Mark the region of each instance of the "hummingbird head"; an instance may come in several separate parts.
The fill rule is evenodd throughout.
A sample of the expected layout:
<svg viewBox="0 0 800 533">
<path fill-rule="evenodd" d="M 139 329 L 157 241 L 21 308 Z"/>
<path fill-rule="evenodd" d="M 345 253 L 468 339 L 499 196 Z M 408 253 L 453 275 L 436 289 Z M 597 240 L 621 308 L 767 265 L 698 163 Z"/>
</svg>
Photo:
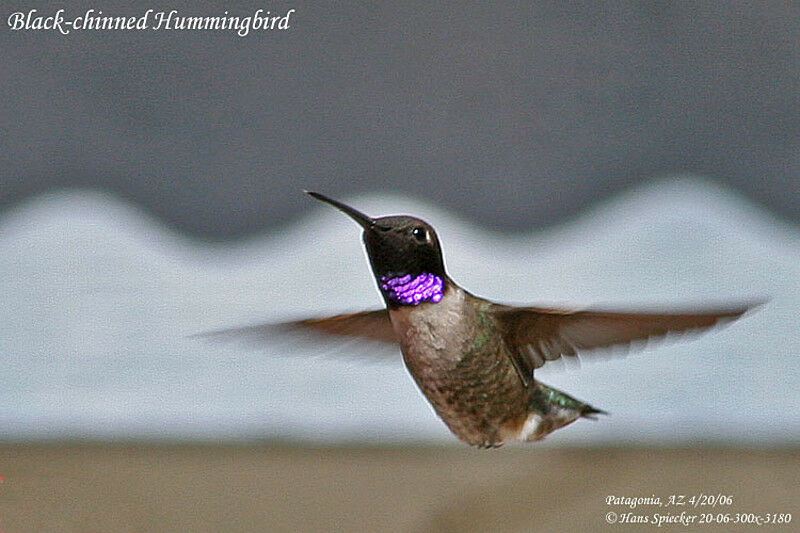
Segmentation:
<svg viewBox="0 0 800 533">
<path fill-rule="evenodd" d="M 446 278 L 442 252 L 438 238 L 432 226 L 420 219 L 408 216 L 391 216 L 372 218 L 349 206 L 318 193 L 307 191 L 303 191 L 311 196 L 335 207 L 349 216 L 363 228 L 363 238 L 374 275 L 387 303 L 391 305 L 415 305 L 427 301 L 438 302 L 443 295 Z"/>
</svg>

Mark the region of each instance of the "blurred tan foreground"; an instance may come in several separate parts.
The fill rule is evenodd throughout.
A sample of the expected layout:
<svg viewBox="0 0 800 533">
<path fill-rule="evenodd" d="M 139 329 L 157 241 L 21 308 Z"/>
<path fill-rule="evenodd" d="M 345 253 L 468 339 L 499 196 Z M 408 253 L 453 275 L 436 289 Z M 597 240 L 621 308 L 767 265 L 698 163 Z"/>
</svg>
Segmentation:
<svg viewBox="0 0 800 533">
<path fill-rule="evenodd" d="M 117 531 L 604 531 L 750 531 L 758 527 L 663 525 L 661 528 L 606 523 L 607 512 L 647 514 L 685 511 L 689 514 L 714 513 L 793 513 L 793 524 L 765 528 L 771 531 L 800 531 L 800 450 L 754 451 L 730 449 L 674 449 L 620 448 L 598 449 L 510 448 L 480 450 L 458 447 L 362 448 L 311 448 L 284 446 L 122 445 L 0 445 L 0 528 L 1 532 L 54 531 L 104 532 Z M 732 494 L 734 503 L 730 507 L 684 508 L 630 507 L 606 504 L 607 496 L 644 497 L 702 493 Z"/>
</svg>

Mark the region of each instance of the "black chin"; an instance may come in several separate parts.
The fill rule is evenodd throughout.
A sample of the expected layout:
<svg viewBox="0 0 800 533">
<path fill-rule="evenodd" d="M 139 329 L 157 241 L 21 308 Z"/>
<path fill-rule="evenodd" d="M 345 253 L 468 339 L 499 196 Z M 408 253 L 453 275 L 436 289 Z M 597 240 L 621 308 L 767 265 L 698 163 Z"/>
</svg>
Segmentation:
<svg viewBox="0 0 800 533">
<path fill-rule="evenodd" d="M 404 275 L 433 274 L 443 278 L 445 274 L 443 262 L 440 251 L 434 246 L 421 248 L 413 244 L 409 245 L 402 242 L 392 242 L 392 236 L 375 228 L 364 231 L 364 239 L 373 272 L 377 280 L 387 276 Z"/>
</svg>

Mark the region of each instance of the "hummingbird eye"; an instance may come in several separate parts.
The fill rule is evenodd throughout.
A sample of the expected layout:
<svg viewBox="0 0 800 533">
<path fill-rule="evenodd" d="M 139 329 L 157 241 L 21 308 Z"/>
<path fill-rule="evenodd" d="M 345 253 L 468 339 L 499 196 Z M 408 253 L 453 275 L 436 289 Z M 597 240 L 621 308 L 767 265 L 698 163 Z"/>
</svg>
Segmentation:
<svg viewBox="0 0 800 533">
<path fill-rule="evenodd" d="M 428 240 L 428 235 L 426 229 L 422 227 L 416 227 L 412 230 L 412 234 L 418 242 L 424 242 Z"/>
</svg>

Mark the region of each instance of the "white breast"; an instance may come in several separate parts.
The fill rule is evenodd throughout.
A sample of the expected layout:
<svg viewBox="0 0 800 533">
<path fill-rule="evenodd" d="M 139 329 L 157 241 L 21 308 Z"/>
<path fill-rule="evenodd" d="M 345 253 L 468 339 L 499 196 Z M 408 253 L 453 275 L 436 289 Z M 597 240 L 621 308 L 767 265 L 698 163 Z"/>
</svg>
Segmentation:
<svg viewBox="0 0 800 533">
<path fill-rule="evenodd" d="M 389 312 L 393 327 L 405 356 L 417 358 L 425 354 L 429 357 L 435 353 L 441 358 L 450 359 L 458 359 L 460 347 L 452 344 L 460 341 L 463 337 L 460 333 L 460 329 L 465 327 L 463 320 L 464 315 L 463 310 L 465 299 L 464 291 L 459 288 L 450 286 L 441 301 L 437 303 L 423 303 L 417 306 L 403 306 Z"/>
</svg>

